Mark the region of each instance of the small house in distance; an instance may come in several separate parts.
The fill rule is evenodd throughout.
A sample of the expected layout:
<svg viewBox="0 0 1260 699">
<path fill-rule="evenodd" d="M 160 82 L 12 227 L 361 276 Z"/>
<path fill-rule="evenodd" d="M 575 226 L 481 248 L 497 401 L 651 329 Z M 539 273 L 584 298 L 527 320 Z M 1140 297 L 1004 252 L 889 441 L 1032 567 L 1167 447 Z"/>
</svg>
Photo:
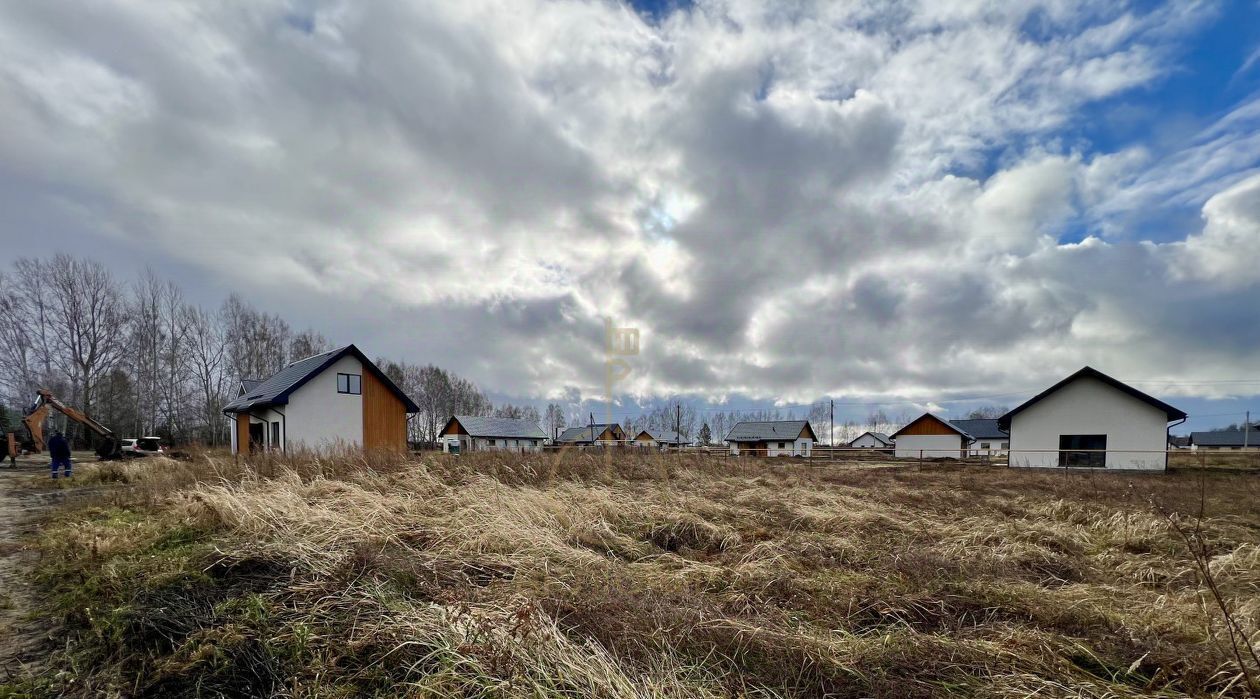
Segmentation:
<svg viewBox="0 0 1260 699">
<path fill-rule="evenodd" d="M 1196 432 L 1192 432 L 1188 440 L 1188 447 L 1197 450 L 1216 450 L 1239 451 L 1243 450 L 1252 451 L 1260 450 L 1260 429 L 1252 428 L 1245 433 L 1241 430 L 1227 430 Z"/>
<path fill-rule="evenodd" d="M 936 416 L 929 412 L 922 415 L 901 428 L 891 436 L 894 443 L 894 457 L 899 458 L 961 458 L 966 456 L 966 449 L 973 439 L 968 433 L 951 423 Z"/>
<path fill-rule="evenodd" d="M 274 375 L 251 386 L 244 380 L 240 387 L 246 391 L 222 409 L 235 422 L 230 434 L 233 454 L 248 454 L 264 450 L 287 451 L 298 449 L 316 449 L 342 445 L 376 449 L 407 450 L 407 417 L 419 408 L 372 362 L 353 344 L 290 363 Z"/>
<path fill-rule="evenodd" d="M 737 423 L 730 431 L 724 440 L 729 443 L 730 455 L 771 456 L 809 456 L 817 438 L 808 421 L 747 421 Z"/>
<path fill-rule="evenodd" d="M 613 445 L 625 442 L 627 438 L 624 429 L 617 423 L 596 423 L 591 425 L 577 426 L 566 428 L 554 442 L 559 445 L 581 446 L 600 445 Z"/>
<path fill-rule="evenodd" d="M 864 433 L 848 443 L 848 447 L 855 448 L 890 449 L 893 447 L 893 441 L 886 433 L 869 431 Z"/>
<path fill-rule="evenodd" d="M 658 447 L 664 449 L 676 449 L 690 444 L 690 440 L 671 430 L 651 429 L 640 430 L 633 440 L 634 446 L 643 447 Z"/>
<path fill-rule="evenodd" d="M 1115 469 L 1161 470 L 1166 469 L 1169 422 L 1185 421 L 1186 413 L 1090 367 L 1086 366 L 1001 417 L 998 425 L 1010 434 L 1009 464 L 1013 467 L 1089 467 Z"/>
<path fill-rule="evenodd" d="M 969 452 L 972 456 L 985 456 L 1004 455 L 1009 447 L 1009 435 L 999 428 L 997 419 L 956 419 L 949 422 L 972 437 L 975 441 L 970 445 Z"/>
<path fill-rule="evenodd" d="M 439 438 L 444 452 L 457 454 L 475 451 L 500 451 L 533 452 L 541 451 L 546 434 L 535 422 L 526 419 L 485 417 L 457 415 L 450 418 L 440 433 Z"/>
</svg>

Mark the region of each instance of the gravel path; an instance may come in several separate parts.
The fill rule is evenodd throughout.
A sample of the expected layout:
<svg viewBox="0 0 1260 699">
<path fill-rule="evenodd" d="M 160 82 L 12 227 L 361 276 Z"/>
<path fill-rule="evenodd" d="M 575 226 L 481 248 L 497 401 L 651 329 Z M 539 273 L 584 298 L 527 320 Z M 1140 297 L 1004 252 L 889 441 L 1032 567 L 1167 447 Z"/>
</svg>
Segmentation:
<svg viewBox="0 0 1260 699">
<path fill-rule="evenodd" d="M 39 672 L 41 659 L 49 649 L 58 645 L 56 627 L 48 621 L 33 617 L 37 596 L 29 572 L 36 554 L 29 547 L 29 541 L 37 532 L 41 515 L 71 500 L 77 500 L 95 493 L 96 489 L 41 490 L 30 488 L 31 482 L 40 485 L 48 476 L 44 459 L 20 459 L 16 468 L 0 467 L 0 682 L 18 679 Z"/>
</svg>

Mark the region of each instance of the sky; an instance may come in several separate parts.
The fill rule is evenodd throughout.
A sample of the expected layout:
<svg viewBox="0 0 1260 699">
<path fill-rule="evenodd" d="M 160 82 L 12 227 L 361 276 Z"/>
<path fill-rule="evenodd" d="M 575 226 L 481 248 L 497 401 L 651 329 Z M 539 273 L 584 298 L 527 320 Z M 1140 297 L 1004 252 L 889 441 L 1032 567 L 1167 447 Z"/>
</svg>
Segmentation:
<svg viewBox="0 0 1260 699">
<path fill-rule="evenodd" d="M 126 279 L 147 265 L 179 281 L 191 299 L 213 305 L 233 290 L 265 310 L 377 355 L 437 364 L 477 381 L 497 398 L 586 404 L 606 398 L 606 323 L 639 331 L 639 350 L 611 391 L 618 415 L 675 395 L 712 409 L 798 405 L 835 398 L 839 417 L 927 408 L 953 414 L 983 402 L 1013 405 L 1087 364 L 1191 411 L 1193 428 L 1236 422 L 1260 402 L 1260 2 L 752 2 L 745 0 L 418 2 L 283 1 L 123 3 L 0 3 L 0 261 L 65 251 L 99 258 Z"/>
</svg>

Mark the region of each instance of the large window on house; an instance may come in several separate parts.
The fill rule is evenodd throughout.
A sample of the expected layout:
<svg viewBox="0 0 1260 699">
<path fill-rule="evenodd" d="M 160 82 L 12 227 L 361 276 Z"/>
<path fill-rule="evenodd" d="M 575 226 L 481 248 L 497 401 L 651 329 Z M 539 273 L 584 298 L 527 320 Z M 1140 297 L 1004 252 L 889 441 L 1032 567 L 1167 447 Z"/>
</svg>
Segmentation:
<svg viewBox="0 0 1260 699">
<path fill-rule="evenodd" d="M 337 373 L 337 387 L 338 393 L 358 395 L 361 394 L 361 375 L 353 374 Z"/>
<path fill-rule="evenodd" d="M 1107 435 L 1061 435 L 1059 446 L 1059 465 L 1063 467 L 1091 467 L 1100 468 L 1105 467 L 1106 461 Z"/>
<path fill-rule="evenodd" d="M 273 449 L 281 449 L 281 423 L 277 421 L 271 422 L 271 445 Z"/>
</svg>

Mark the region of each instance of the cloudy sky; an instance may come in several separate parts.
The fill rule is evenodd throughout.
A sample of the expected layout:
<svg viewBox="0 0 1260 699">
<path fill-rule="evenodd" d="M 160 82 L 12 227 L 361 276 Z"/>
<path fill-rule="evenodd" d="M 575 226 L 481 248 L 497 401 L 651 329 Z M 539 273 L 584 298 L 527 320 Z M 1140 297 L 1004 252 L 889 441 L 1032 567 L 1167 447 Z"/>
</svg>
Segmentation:
<svg viewBox="0 0 1260 699">
<path fill-rule="evenodd" d="M 176 277 L 192 297 L 213 303 L 235 289 L 261 307 L 377 354 L 441 364 L 505 396 L 602 395 L 604 318 L 640 329 L 642 350 L 618 393 L 765 404 L 819 399 L 936 405 L 990 395 L 1009 405 L 1087 363 L 1166 398 L 1237 409 L 1260 391 L 1260 6 L 1254 2 L 951 2 L 551 1 L 363 2 L 316 0 L 154 3 L 43 0 L 0 5 L 0 260 L 63 251 L 96 256 L 127 276 L 147 264 Z"/>
</svg>

